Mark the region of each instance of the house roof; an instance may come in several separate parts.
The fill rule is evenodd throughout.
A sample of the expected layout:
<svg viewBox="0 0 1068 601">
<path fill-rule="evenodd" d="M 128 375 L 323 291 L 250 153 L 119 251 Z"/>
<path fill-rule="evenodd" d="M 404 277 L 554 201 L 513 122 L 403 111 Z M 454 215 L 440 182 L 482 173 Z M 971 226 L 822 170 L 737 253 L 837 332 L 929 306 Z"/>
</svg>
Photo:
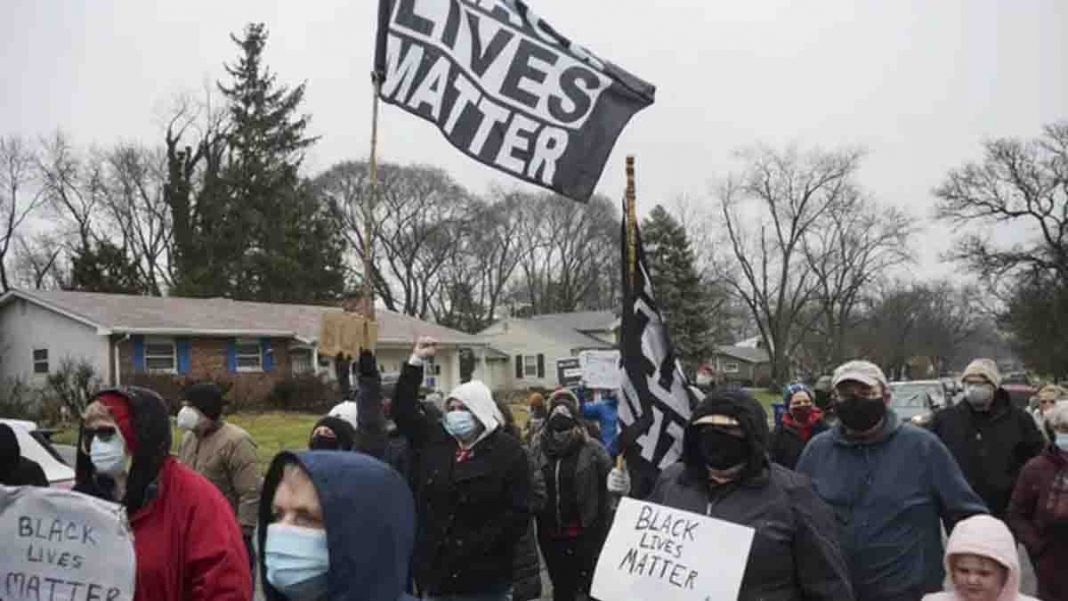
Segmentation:
<svg viewBox="0 0 1068 601">
<path fill-rule="evenodd" d="M 581 332 L 596 332 L 612 330 L 618 319 L 612 311 L 583 311 L 577 312 L 538 315 L 528 318 L 532 321 L 542 323 L 551 323 Z"/>
<path fill-rule="evenodd" d="M 218 298 L 155 297 L 51 290 L 45 291 L 13 290 L 0 298 L 1 305 L 17 297 L 39 304 L 74 319 L 106 331 L 101 333 L 221 336 L 257 336 L 292 337 L 311 343 L 318 340 L 322 314 L 342 310 L 335 307 L 240 301 Z M 443 344 L 476 345 L 484 344 L 479 338 L 409 316 L 379 308 L 376 312 L 379 328 L 379 343 L 410 344 L 419 336 L 431 336 Z"/>
<path fill-rule="evenodd" d="M 718 354 L 725 355 L 754 364 L 764 363 L 768 363 L 770 360 L 768 353 L 763 349 L 738 346 L 720 346 L 715 349 Z"/>
<path fill-rule="evenodd" d="M 609 311 L 548 314 L 535 316 L 530 318 L 510 318 L 503 321 L 526 327 L 538 334 L 552 339 L 558 343 L 572 349 L 607 349 L 614 348 L 613 344 L 606 342 L 587 333 L 607 331 L 611 330 L 617 318 Z M 489 333 L 490 328 L 479 334 L 488 338 L 507 336 L 506 332 Z"/>
</svg>

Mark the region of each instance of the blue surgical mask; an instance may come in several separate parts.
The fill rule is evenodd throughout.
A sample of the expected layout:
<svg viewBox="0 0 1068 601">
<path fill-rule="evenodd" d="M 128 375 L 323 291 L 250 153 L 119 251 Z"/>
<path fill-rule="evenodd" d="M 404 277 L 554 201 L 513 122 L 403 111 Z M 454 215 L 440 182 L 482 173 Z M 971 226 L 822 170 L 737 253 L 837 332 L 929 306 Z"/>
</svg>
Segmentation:
<svg viewBox="0 0 1068 601">
<path fill-rule="evenodd" d="M 1056 433 L 1055 442 L 1056 446 L 1060 448 L 1063 452 L 1068 452 L 1068 433 L 1059 432 Z"/>
<path fill-rule="evenodd" d="M 113 476 L 120 474 L 125 470 L 126 464 L 125 445 L 121 436 L 114 435 L 104 442 L 100 437 L 94 437 L 90 445 L 90 459 L 98 473 Z"/>
<path fill-rule="evenodd" d="M 459 410 L 456 410 L 446 413 L 444 421 L 445 428 L 451 435 L 464 440 L 469 439 L 476 431 L 478 426 L 478 422 L 473 414 L 467 411 Z"/>
<path fill-rule="evenodd" d="M 290 601 L 310 601 L 325 597 L 328 589 L 327 576 L 329 568 L 329 555 L 325 530 L 278 524 L 270 524 L 267 529 L 264 553 L 267 581 Z"/>
</svg>

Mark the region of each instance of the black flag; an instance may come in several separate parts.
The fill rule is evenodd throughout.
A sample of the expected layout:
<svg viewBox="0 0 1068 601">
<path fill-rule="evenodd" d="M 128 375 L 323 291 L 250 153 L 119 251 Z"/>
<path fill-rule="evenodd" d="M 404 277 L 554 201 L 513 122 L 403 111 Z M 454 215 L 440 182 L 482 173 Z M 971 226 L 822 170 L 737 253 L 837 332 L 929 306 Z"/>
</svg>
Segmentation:
<svg viewBox="0 0 1068 601">
<path fill-rule="evenodd" d="M 684 432 L 691 415 L 690 388 L 676 357 L 654 295 L 647 268 L 638 224 L 633 222 L 633 239 L 628 234 L 628 214 L 624 206 L 622 234 L 623 264 L 623 309 L 620 335 L 622 399 L 619 409 L 619 419 L 622 430 L 620 444 L 634 479 L 631 493 L 638 498 L 644 498 L 650 491 L 660 470 L 681 459 Z"/>
<path fill-rule="evenodd" d="M 378 36 L 376 42 L 375 76 L 381 83 L 381 99 L 434 123 L 454 146 L 480 162 L 583 203 L 591 196 L 617 138 L 633 114 L 652 103 L 656 88 L 610 63 L 605 62 L 563 36 L 536 15 L 520 0 L 380 0 Z"/>
</svg>

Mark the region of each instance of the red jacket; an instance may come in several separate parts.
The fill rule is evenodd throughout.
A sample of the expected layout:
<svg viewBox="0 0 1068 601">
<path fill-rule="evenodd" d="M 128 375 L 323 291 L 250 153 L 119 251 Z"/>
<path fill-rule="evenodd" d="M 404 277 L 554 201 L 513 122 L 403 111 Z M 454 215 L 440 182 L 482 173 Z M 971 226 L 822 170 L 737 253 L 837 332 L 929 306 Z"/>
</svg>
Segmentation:
<svg viewBox="0 0 1068 601">
<path fill-rule="evenodd" d="M 1030 460 L 1021 471 L 1007 511 L 1007 521 L 1017 537 L 1026 547 L 1034 564 L 1039 586 L 1038 597 L 1042 599 L 1068 599 L 1068 510 L 1068 460 L 1063 452 L 1055 447 Z"/>
<path fill-rule="evenodd" d="M 172 457 L 166 457 L 160 468 L 156 493 L 131 519 L 137 563 L 135 601 L 249 601 L 252 597 L 252 584 L 244 542 L 231 507 L 219 491 L 206 479 L 178 462 Z"/>
</svg>

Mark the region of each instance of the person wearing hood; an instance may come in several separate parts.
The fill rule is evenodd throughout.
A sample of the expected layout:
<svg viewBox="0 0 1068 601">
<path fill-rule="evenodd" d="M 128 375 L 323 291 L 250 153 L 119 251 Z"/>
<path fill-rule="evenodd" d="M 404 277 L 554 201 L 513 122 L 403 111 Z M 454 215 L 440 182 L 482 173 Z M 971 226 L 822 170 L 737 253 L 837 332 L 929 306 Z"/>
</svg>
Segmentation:
<svg viewBox="0 0 1068 601">
<path fill-rule="evenodd" d="M 945 557 L 944 566 L 950 577 L 951 587 L 945 592 L 926 595 L 922 601 L 1039 601 L 1034 598 L 1020 593 L 1021 571 L 1015 541 L 1009 528 L 1000 520 L 987 515 L 977 515 L 962 521 L 955 527 L 948 541 Z M 1052 600 L 1064 597 L 1045 597 Z"/>
<path fill-rule="evenodd" d="M 122 504 L 126 511 L 133 536 L 136 561 L 135 601 L 248 601 L 252 596 L 252 581 L 246 549 L 233 509 L 219 490 L 208 480 L 170 455 L 171 429 L 166 402 L 154 391 L 133 386 L 99 392 L 86 408 L 78 440 L 75 491 Z"/>
<path fill-rule="evenodd" d="M 364 348 L 360 353 L 357 362 L 357 381 L 356 400 L 345 400 L 333 406 L 327 415 L 344 420 L 350 425 L 353 433 L 353 443 L 351 449 L 380 459 L 384 456 L 387 444 L 387 422 L 384 412 L 384 398 L 391 396 L 392 391 L 384 388 L 374 353 Z"/>
<path fill-rule="evenodd" d="M 49 482 L 45 473 L 38 463 L 27 458 L 21 456 L 21 449 L 14 431 L 10 425 L 0 423 L 0 485 L 13 486 L 22 486 L 27 485 L 43 487 L 49 487 Z"/>
<path fill-rule="evenodd" d="M 273 458 L 265 479 L 258 516 L 257 545 L 263 594 L 266 601 L 399 601 L 412 599 L 406 592 L 410 579 L 410 560 L 415 538 L 415 514 L 411 492 L 406 482 L 389 466 L 364 454 L 323 451 L 284 452 Z"/>
<path fill-rule="evenodd" d="M 346 420 L 328 414 L 316 422 L 311 431 L 308 446 L 309 450 L 322 450 L 353 451 L 356 434 L 350 423 Z"/>
<path fill-rule="evenodd" d="M 989 359 L 976 359 L 967 366 L 961 377 L 964 388 L 964 401 L 935 414 L 929 427 L 942 441 L 954 456 L 971 486 L 982 498 L 993 515 L 1003 519 L 1020 470 L 1026 462 L 1040 453 L 1047 443 L 1031 416 L 1024 410 L 1013 404 L 1007 391 L 1000 387 L 1000 376 L 995 362 Z"/>
<path fill-rule="evenodd" d="M 256 444 L 245 430 L 222 419 L 223 397 L 222 389 L 211 381 L 191 385 L 184 391 L 184 399 L 175 424 L 185 432 L 179 446 L 178 459 L 213 483 L 228 501 L 240 525 L 250 560 L 253 556 L 252 537 L 255 526 L 260 490 L 260 475 L 257 461 Z"/>
<path fill-rule="evenodd" d="M 454 599 L 503 600 L 509 598 L 513 582 L 514 549 L 530 523 L 531 479 L 527 456 L 520 442 L 501 430 L 503 419 L 487 386 L 478 380 L 459 385 L 447 396 L 445 417 L 437 422 L 422 411 L 417 399 L 424 361 L 436 354 L 436 341 L 424 337 L 419 340 L 410 359 L 402 368 L 391 412 L 400 432 L 408 440 L 414 452 L 412 469 L 419 526 L 414 563 L 415 579 L 421 593 L 428 599 Z"/>
<path fill-rule="evenodd" d="M 830 428 L 823 418 L 823 411 L 814 405 L 814 395 L 805 385 L 798 383 L 789 385 L 784 389 L 783 402 L 787 410 L 782 419 L 772 432 L 769 452 L 771 460 L 791 470 L 795 468 L 805 446 L 812 437 Z"/>
<path fill-rule="evenodd" d="M 613 391 L 601 390 L 599 399 L 585 402 L 580 405 L 582 417 L 596 421 L 600 431 L 600 440 L 608 452 L 613 458 L 618 452 L 617 444 L 618 434 L 618 408 L 619 402 Z"/>
<path fill-rule="evenodd" d="M 742 601 L 817 600 L 849 601 L 854 598 L 845 561 L 833 536 L 835 525 L 831 511 L 816 495 L 808 479 L 769 461 L 767 456 L 768 432 L 766 412 L 748 393 L 740 389 L 712 390 L 696 408 L 684 433 L 682 460 L 661 473 L 648 501 L 751 527 L 756 529 L 738 599 Z"/>
<path fill-rule="evenodd" d="M 848 562 L 854 593 L 859 601 L 918 601 L 924 594 L 941 590 L 944 573 L 942 563 L 942 524 L 949 530 L 958 520 L 988 511 L 985 505 L 968 484 L 952 455 L 933 433 L 912 424 L 903 422 L 889 406 L 891 392 L 881 368 L 867 361 L 850 361 L 838 367 L 834 372 L 835 405 L 840 424 L 808 441 L 797 466 L 797 471 L 812 478 L 817 494 L 833 509 L 837 524 L 838 541 Z"/>
<path fill-rule="evenodd" d="M 553 585 L 553 601 L 572 601 L 588 594 L 597 558 L 610 522 L 609 495 L 605 484 L 613 462 L 600 442 L 589 437 L 580 417 L 577 399 L 567 390 L 552 394 L 549 403 L 547 422 L 533 444 L 535 470 L 546 480 L 547 502 L 536 515 L 539 544 Z"/>
<path fill-rule="evenodd" d="M 1045 600 L 1068 599 L 1068 401 L 1059 401 L 1055 408 L 1047 412 L 1046 421 L 1053 433 L 1053 441 L 1044 453 L 1030 460 L 1022 469 L 1010 502 L 1008 512 L 1008 523 L 1028 552 L 1038 580 L 1038 596 Z"/>
</svg>

